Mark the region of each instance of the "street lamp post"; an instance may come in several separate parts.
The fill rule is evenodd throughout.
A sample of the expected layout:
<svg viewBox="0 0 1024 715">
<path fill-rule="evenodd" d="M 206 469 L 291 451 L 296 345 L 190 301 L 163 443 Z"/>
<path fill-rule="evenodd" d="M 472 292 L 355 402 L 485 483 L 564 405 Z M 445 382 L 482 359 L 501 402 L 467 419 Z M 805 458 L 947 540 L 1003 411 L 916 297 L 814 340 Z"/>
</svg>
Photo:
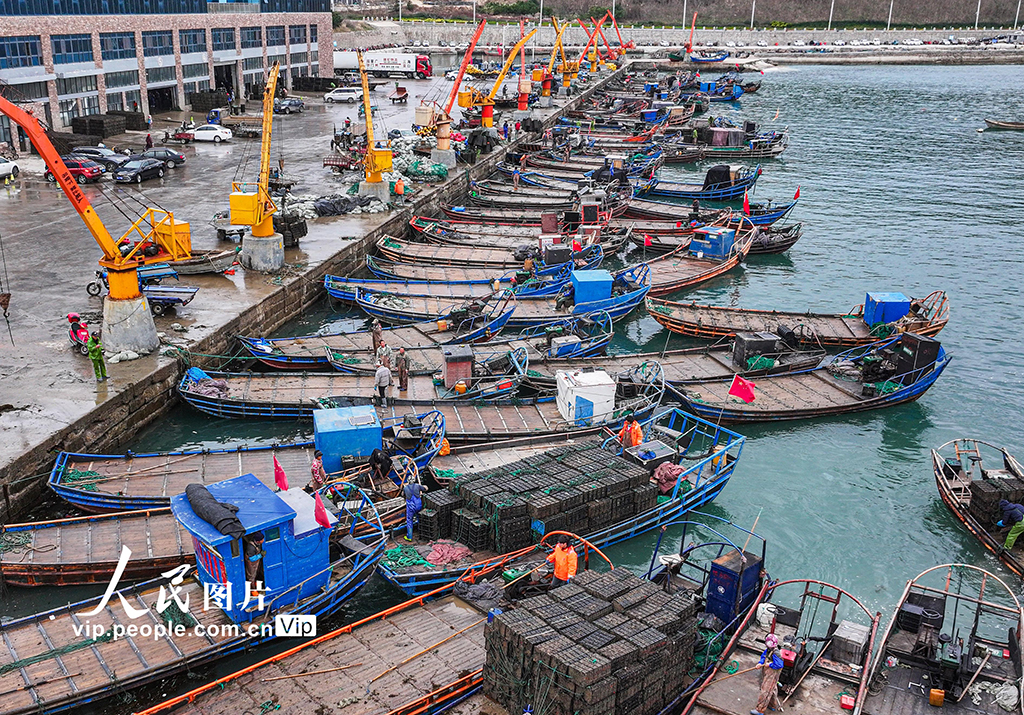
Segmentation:
<svg viewBox="0 0 1024 715">
<path fill-rule="evenodd" d="M 979 24 L 980 12 L 981 0 L 978 0 L 977 8 L 976 13 L 975 30 L 977 30 Z"/>
<path fill-rule="evenodd" d="M 752 31 L 754 24 L 754 19 L 756 4 L 756 0 L 752 0 L 751 18 L 750 23 L 750 28 Z"/>
</svg>

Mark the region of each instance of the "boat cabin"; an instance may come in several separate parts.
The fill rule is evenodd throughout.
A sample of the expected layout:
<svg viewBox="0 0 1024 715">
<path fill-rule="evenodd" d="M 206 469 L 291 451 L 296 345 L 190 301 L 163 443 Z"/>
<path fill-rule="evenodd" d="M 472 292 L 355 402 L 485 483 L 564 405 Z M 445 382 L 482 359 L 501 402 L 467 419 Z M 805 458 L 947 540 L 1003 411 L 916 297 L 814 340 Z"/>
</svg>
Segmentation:
<svg viewBox="0 0 1024 715">
<path fill-rule="evenodd" d="M 367 458 L 377 449 L 383 449 L 383 427 L 376 410 L 372 405 L 359 405 L 327 409 L 318 409 L 313 411 L 314 432 L 314 443 L 316 448 L 324 453 L 323 466 L 328 473 L 339 472 L 344 468 L 343 461 L 346 457 Z"/>
<path fill-rule="evenodd" d="M 911 300 L 903 294 L 898 292 L 868 292 L 866 296 L 864 306 L 864 320 L 867 325 L 872 326 L 879 323 L 889 324 L 905 316 L 910 312 Z"/>
<path fill-rule="evenodd" d="M 731 254 L 735 239 L 736 229 L 718 226 L 708 226 L 695 229 L 689 245 L 689 251 L 697 257 L 719 259 L 725 259 Z"/>
<path fill-rule="evenodd" d="M 225 600 L 231 607 L 221 609 L 236 623 L 249 622 L 259 614 L 258 600 L 250 597 L 246 584 L 246 553 L 253 553 L 262 537 L 262 552 L 253 581 L 262 581 L 265 589 L 263 596 L 264 611 L 273 612 L 316 593 L 327 586 L 330 578 L 329 537 L 337 518 L 327 513 L 332 528 L 321 527 L 314 518 L 315 499 L 300 488 L 274 492 L 250 473 L 206 486 L 211 502 L 193 503 L 186 494 L 179 494 L 171 499 L 171 509 L 176 519 L 192 538 L 196 556 L 198 577 L 206 589 L 215 584 L 226 585 Z M 211 518 L 210 506 L 220 516 L 215 519 L 225 534 L 206 518 Z M 232 507 L 238 507 L 233 519 L 229 518 Z M 212 504 L 213 499 L 228 508 Z"/>
</svg>

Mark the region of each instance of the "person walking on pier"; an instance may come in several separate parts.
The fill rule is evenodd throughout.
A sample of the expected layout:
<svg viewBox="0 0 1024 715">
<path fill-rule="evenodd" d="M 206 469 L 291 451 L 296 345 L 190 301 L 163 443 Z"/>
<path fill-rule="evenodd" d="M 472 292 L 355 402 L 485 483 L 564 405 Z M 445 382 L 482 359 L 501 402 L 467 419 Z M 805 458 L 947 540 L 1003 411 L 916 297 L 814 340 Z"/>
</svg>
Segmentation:
<svg viewBox="0 0 1024 715">
<path fill-rule="evenodd" d="M 101 341 L 99 332 L 93 332 L 87 342 L 88 355 L 93 364 L 95 376 L 97 382 L 102 382 L 107 380 L 107 375 L 103 353 L 103 346 Z"/>
<path fill-rule="evenodd" d="M 387 390 L 390 386 L 392 381 L 390 369 L 384 365 L 382 361 L 378 360 L 374 379 L 374 386 L 378 392 L 378 400 L 381 407 L 387 407 Z"/>
<path fill-rule="evenodd" d="M 377 360 L 390 370 L 391 366 L 391 360 L 393 353 L 392 348 L 386 344 L 386 342 L 382 339 L 376 353 Z"/>
<path fill-rule="evenodd" d="M 311 464 L 311 480 L 305 490 L 309 493 L 315 492 L 325 485 L 327 481 L 327 474 L 323 465 L 323 452 L 317 449 L 314 453 L 314 458 Z"/>
<path fill-rule="evenodd" d="M 383 329 L 379 320 L 375 318 L 372 323 L 372 344 L 374 355 L 376 356 L 377 351 L 383 341 Z"/>
<path fill-rule="evenodd" d="M 400 392 L 406 392 L 408 388 L 408 380 L 409 376 L 408 361 L 404 348 L 400 348 L 396 360 L 396 367 L 398 375 L 399 388 Z"/>
<path fill-rule="evenodd" d="M 1024 505 L 1013 503 L 1004 499 L 999 501 L 999 506 L 1002 512 L 1002 518 L 996 525 L 1000 527 L 1010 526 L 1010 530 L 1004 542 L 1003 549 L 1007 551 L 1011 550 L 1019 537 L 1024 531 Z"/>
</svg>

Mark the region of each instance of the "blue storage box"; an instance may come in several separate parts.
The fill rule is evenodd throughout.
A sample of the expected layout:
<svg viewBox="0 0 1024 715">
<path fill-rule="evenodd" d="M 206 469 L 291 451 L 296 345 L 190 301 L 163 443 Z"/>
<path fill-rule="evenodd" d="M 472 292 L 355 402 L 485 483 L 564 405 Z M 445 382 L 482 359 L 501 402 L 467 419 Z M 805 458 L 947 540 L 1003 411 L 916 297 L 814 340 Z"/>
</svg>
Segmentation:
<svg viewBox="0 0 1024 715">
<path fill-rule="evenodd" d="M 706 258 L 724 258 L 728 256 L 734 244 L 735 238 L 735 230 L 730 228 L 711 226 L 696 229 L 690 244 L 691 253 L 701 252 Z"/>
<path fill-rule="evenodd" d="M 708 93 L 714 92 L 716 88 L 716 83 L 713 81 L 709 82 L 700 82 L 700 91 Z"/>
<path fill-rule="evenodd" d="M 864 322 L 870 326 L 880 323 L 891 323 L 908 314 L 910 309 L 910 299 L 901 293 L 895 292 L 871 292 L 866 294 L 864 309 Z"/>
<path fill-rule="evenodd" d="M 342 457 L 369 457 L 373 450 L 382 448 L 382 426 L 375 409 L 372 405 L 359 406 L 330 409 L 318 409 L 313 411 L 315 447 L 324 452 L 323 463 L 327 472 L 336 472 L 342 470 Z"/>
<path fill-rule="evenodd" d="M 746 609 L 757 595 L 761 568 L 761 559 L 759 555 L 745 553 L 745 563 L 737 550 L 733 550 L 712 561 L 707 590 L 707 611 L 716 615 L 726 623 L 730 622 L 741 612 Z"/>
<path fill-rule="evenodd" d="M 658 83 L 654 82 L 646 82 L 644 85 L 644 93 L 649 93 L 658 89 Z"/>
<path fill-rule="evenodd" d="M 657 110 L 646 110 L 642 112 L 642 117 L 645 122 L 653 122 L 657 120 Z"/>
<path fill-rule="evenodd" d="M 587 270 L 585 271 L 573 271 L 571 278 L 574 290 L 574 302 L 578 304 L 606 300 L 611 297 L 613 278 L 610 272 L 603 270 Z"/>
</svg>

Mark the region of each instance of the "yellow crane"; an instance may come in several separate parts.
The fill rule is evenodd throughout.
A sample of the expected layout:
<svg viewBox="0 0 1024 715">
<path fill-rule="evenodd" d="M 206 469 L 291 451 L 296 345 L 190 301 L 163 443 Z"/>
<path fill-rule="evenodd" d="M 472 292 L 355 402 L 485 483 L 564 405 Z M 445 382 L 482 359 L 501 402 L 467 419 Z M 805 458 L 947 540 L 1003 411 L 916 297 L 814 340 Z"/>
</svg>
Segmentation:
<svg viewBox="0 0 1024 715">
<path fill-rule="evenodd" d="M 364 113 L 366 124 L 366 153 L 364 162 L 366 182 L 373 184 L 383 182 L 382 173 L 392 171 L 393 165 L 393 156 L 391 148 L 375 147 L 370 100 L 370 92 L 362 52 L 357 50 L 358 65 L 361 77 Z"/>
<path fill-rule="evenodd" d="M 546 70 L 540 69 L 534 70 L 534 81 L 541 81 L 541 97 L 550 97 L 552 94 L 553 82 L 553 74 L 556 60 L 560 52 L 562 61 L 561 64 L 562 68 L 566 67 L 567 63 L 564 47 L 562 43 L 564 32 L 569 28 L 569 23 L 560 25 L 556 17 L 552 16 L 552 23 L 556 33 L 556 37 L 548 64 Z M 563 75 L 566 75 L 563 68 Z"/>
<path fill-rule="evenodd" d="M 230 221 L 232 225 L 251 225 L 251 236 L 259 238 L 274 236 L 273 215 L 278 209 L 269 192 L 270 156 L 274 101 L 279 74 L 279 63 L 275 62 L 270 70 L 264 91 L 259 179 L 255 182 L 233 182 L 230 200 Z"/>
<path fill-rule="evenodd" d="M 481 121 L 483 127 L 493 127 L 493 119 L 494 99 L 505 77 L 520 51 L 537 31 L 536 27 L 523 37 L 509 53 L 505 62 L 490 92 L 486 94 L 475 88 L 471 88 L 458 92 L 458 105 L 463 108 L 470 108 L 481 107 Z"/>
</svg>

